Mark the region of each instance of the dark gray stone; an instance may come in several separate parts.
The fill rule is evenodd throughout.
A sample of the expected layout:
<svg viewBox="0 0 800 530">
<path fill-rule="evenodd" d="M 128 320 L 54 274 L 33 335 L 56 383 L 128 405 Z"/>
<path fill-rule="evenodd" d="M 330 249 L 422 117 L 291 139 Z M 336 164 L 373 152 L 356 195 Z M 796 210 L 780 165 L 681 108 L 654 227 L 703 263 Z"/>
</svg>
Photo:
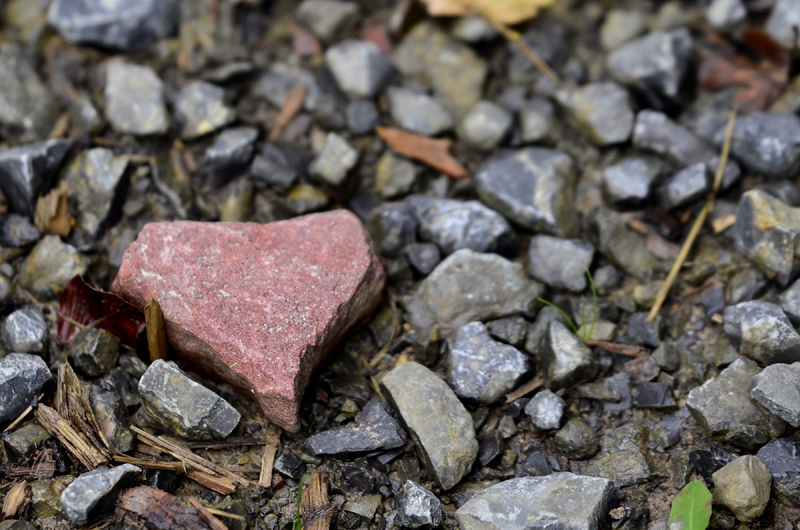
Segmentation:
<svg viewBox="0 0 800 530">
<path fill-rule="evenodd" d="M 150 67 L 124 62 L 119 59 L 111 59 L 105 65 L 105 117 L 117 133 L 142 136 L 166 134 L 169 121 L 163 94 L 164 90 L 162 82 Z"/>
<path fill-rule="evenodd" d="M 513 117 L 511 113 L 501 106 L 491 101 L 481 100 L 474 105 L 462 118 L 456 129 L 458 137 L 468 145 L 477 149 L 488 151 L 497 147 L 507 135 L 513 123 Z"/>
<path fill-rule="evenodd" d="M 411 206 L 404 202 L 397 203 L 384 203 L 375 208 L 372 212 L 366 226 L 376 244 L 378 252 L 382 255 L 388 257 L 396 257 L 402 255 L 408 246 L 415 242 L 418 224 L 418 220 Z"/>
<path fill-rule="evenodd" d="M 31 252 L 21 265 L 17 278 L 20 284 L 40 299 L 45 300 L 59 295 L 66 284 L 76 275 L 84 274 L 88 267 L 88 260 L 83 256 L 72 246 L 62 242 L 58 235 L 49 235 L 42 238 L 34 247 Z"/>
<path fill-rule="evenodd" d="M 90 403 L 99 427 L 100 431 L 113 448 L 120 453 L 126 453 L 132 450 L 134 446 L 134 435 L 129 428 L 130 422 L 125 404 L 121 395 L 115 390 L 107 391 L 98 386 L 93 386 L 90 395 Z"/>
<path fill-rule="evenodd" d="M 770 412 L 796 428 L 800 426 L 800 363 L 796 362 L 792 364 L 779 363 L 768 366 L 753 378 L 749 389 L 751 397 Z"/>
<path fill-rule="evenodd" d="M 760 301 L 750 301 L 727 307 L 723 315 L 724 319 L 724 330 L 734 347 L 738 349 L 740 355 L 744 355 L 753 359 L 763 365 L 770 365 L 776 363 L 791 363 L 800 361 L 800 336 L 795 330 L 784 313 L 778 305 Z"/>
<path fill-rule="evenodd" d="M 328 454 L 354 453 L 396 448 L 404 445 L 406 441 L 406 434 L 400 426 L 391 416 L 383 403 L 376 398 L 372 398 L 357 416 L 355 422 L 316 434 L 307 439 L 303 446 L 313 455 Z"/>
<path fill-rule="evenodd" d="M 80 527 L 86 526 L 114 512 L 118 495 L 124 490 L 133 486 L 142 479 L 142 471 L 139 467 L 129 464 L 125 464 L 112 468 L 102 466 L 81 475 L 72 482 L 63 492 L 60 499 L 66 517 L 73 524 Z"/>
<path fill-rule="evenodd" d="M 430 528 L 440 526 L 445 518 L 439 500 L 431 491 L 407 479 L 402 492 L 397 500 L 397 511 L 394 522 L 404 528 Z"/>
<path fill-rule="evenodd" d="M 70 146 L 70 142 L 66 140 L 55 139 L 4 150 L 0 154 L 0 188 L 8 201 L 10 210 L 31 218 L 33 217 L 38 197 L 48 192 L 50 188 L 54 177 Z"/>
<path fill-rule="evenodd" d="M 20 353 L 11 353 L 0 360 L 0 422 L 8 422 L 15 419 L 37 398 L 45 384 L 52 379 L 49 369 L 41 357 L 35 355 Z"/>
<path fill-rule="evenodd" d="M 180 137 L 185 140 L 191 140 L 213 132 L 232 122 L 235 118 L 235 110 L 225 104 L 225 93 L 223 88 L 213 84 L 202 81 L 195 81 L 186 85 L 177 95 L 175 102 L 175 118 L 180 127 Z"/>
<path fill-rule="evenodd" d="M 511 345 L 517 348 L 523 348 L 529 324 L 524 318 L 516 316 L 512 316 L 490 321 L 486 325 L 491 336 L 497 340 Z"/>
<path fill-rule="evenodd" d="M 259 154 L 254 158 L 250 170 L 250 175 L 256 180 L 284 190 L 290 189 L 295 182 L 299 174 L 306 173 L 312 157 L 305 152 L 290 146 L 267 142 L 263 146 Z"/>
<path fill-rule="evenodd" d="M 536 235 L 531 240 L 528 255 L 528 264 L 527 271 L 532 277 L 552 287 L 562 288 L 577 292 L 582 292 L 588 287 L 588 281 L 586 272 L 591 266 L 595 250 L 591 244 L 579 239 L 568 239 L 544 235 Z"/>
<path fill-rule="evenodd" d="M 657 424 L 651 431 L 652 437 L 661 448 L 668 449 L 677 443 L 681 438 L 680 430 L 687 417 L 680 414 L 666 417 Z M 687 415 L 689 414 L 687 409 L 681 409 Z"/>
<path fill-rule="evenodd" d="M 97 378 L 109 372 L 116 364 L 119 355 L 120 345 L 119 339 L 106 330 L 97 328 L 81 329 L 70 344 L 68 357 L 71 363 L 78 372 L 90 378 Z"/>
<path fill-rule="evenodd" d="M 5 213 L 0 216 L 0 246 L 15 248 L 23 248 L 32 245 L 42 237 L 42 233 L 28 217 L 15 213 Z"/>
<path fill-rule="evenodd" d="M 598 295 L 604 295 L 613 291 L 618 287 L 624 276 L 621 271 L 614 266 L 609 264 L 597 268 L 593 274 L 593 279 Z"/>
<path fill-rule="evenodd" d="M 380 114 L 378 109 L 372 101 L 368 100 L 358 100 L 348 104 L 346 111 L 347 126 L 352 133 L 356 135 L 362 135 L 371 133 L 380 122 Z"/>
<path fill-rule="evenodd" d="M 104 378 L 99 382 L 99 386 L 106 391 L 118 394 L 129 411 L 134 412 L 141 404 L 141 397 L 138 391 L 138 384 L 131 377 L 128 371 L 122 366 L 126 366 L 125 360 L 135 356 L 132 355 L 123 355 L 119 357 L 120 367 L 113 369 L 108 376 Z M 138 372 L 137 379 L 146 372 L 146 365 Z"/>
<path fill-rule="evenodd" d="M 5 444 L 6 449 L 10 451 L 11 455 L 16 459 L 24 459 L 30 457 L 34 452 L 40 448 L 44 441 L 48 440 L 51 436 L 49 432 L 36 423 L 30 423 L 11 432 L 2 433 L 2 439 Z"/>
<path fill-rule="evenodd" d="M 567 388 L 591 379 L 596 375 L 598 367 L 596 357 L 592 352 L 567 326 L 560 322 L 554 321 L 549 325 L 543 348 L 538 354 L 537 363 L 545 375 L 545 383 L 547 387 L 552 389 Z"/>
<path fill-rule="evenodd" d="M 528 403 L 525 407 L 525 413 L 529 415 L 533 424 L 538 430 L 545 431 L 550 431 L 559 429 L 564 414 L 565 406 L 564 400 L 549 390 L 545 389 L 537 393 Z"/>
<path fill-rule="evenodd" d="M 767 289 L 769 283 L 762 271 L 754 267 L 742 267 L 729 281 L 726 287 L 726 297 L 730 305 L 734 305 L 757 298 Z"/>
<path fill-rule="evenodd" d="M 0 45 L 0 130 L 5 141 L 17 144 L 46 140 L 58 115 L 58 103 L 53 93 L 42 81 L 29 61 L 25 50 L 16 43 L 6 42 Z M 13 209 L 15 203 L 12 199 L 11 204 Z"/>
<path fill-rule="evenodd" d="M 742 196 L 737 210 L 733 233 L 737 249 L 757 264 L 768 277 L 785 286 L 796 277 L 800 269 L 800 240 L 800 209 L 788 206 L 764 191 L 758 190 L 746 191 Z"/>
<path fill-rule="evenodd" d="M 47 354 L 48 336 L 48 326 L 41 311 L 36 306 L 29 306 L 13 312 L 3 321 L 2 328 L 0 332 L 0 342 L 5 352 L 28 353 L 43 355 Z"/>
<path fill-rule="evenodd" d="M 138 389 L 150 418 L 160 426 L 172 433 L 183 438 L 204 440 L 226 438 L 233 430 L 240 420 L 240 413 L 218 395 L 191 379 L 172 362 L 160 360 L 153 362 L 139 381 Z"/>
<path fill-rule="evenodd" d="M 708 169 L 706 164 L 701 162 L 690 166 L 680 171 L 667 179 L 659 189 L 659 201 L 662 208 L 669 210 L 690 204 L 704 197 L 710 191 L 711 181 Z"/>
<path fill-rule="evenodd" d="M 297 22 L 307 28 L 324 43 L 335 42 L 351 35 L 356 28 L 360 20 L 360 9 L 358 3 L 346 1 L 330 0 L 304 0 L 295 11 Z"/>
<path fill-rule="evenodd" d="M 689 461 L 694 470 L 701 476 L 708 486 L 712 486 L 712 474 L 737 458 L 739 454 L 726 448 L 722 444 L 716 443 L 712 443 L 706 448 L 692 451 L 689 455 Z"/>
<path fill-rule="evenodd" d="M 772 476 L 772 490 L 781 502 L 796 507 L 800 505 L 800 443 L 786 438 L 770 441 L 757 452 L 756 456 L 768 469 Z"/>
<path fill-rule="evenodd" d="M 388 151 L 379 159 L 376 170 L 375 183 L 375 188 L 383 199 L 392 199 L 406 194 L 410 192 L 416 182 L 418 174 L 418 170 L 414 163 L 405 158 L 394 155 L 392 152 Z"/>
<path fill-rule="evenodd" d="M 157 41 L 173 34 L 177 26 L 178 18 L 176 6 L 172 0 L 145 0 L 133 2 L 122 0 L 56 0 L 50 6 L 48 13 L 48 20 L 58 31 L 65 40 L 73 44 L 89 45 L 126 51 L 142 51 Z"/>
<path fill-rule="evenodd" d="M 522 141 L 526 143 L 532 143 L 553 144 L 556 138 L 557 123 L 555 107 L 550 101 L 540 98 L 532 98 L 523 107 L 519 112 L 519 117 Z"/>
<path fill-rule="evenodd" d="M 613 430 L 600 439 L 600 451 L 591 459 L 573 463 L 573 470 L 583 475 L 602 477 L 609 479 L 621 487 L 642 483 L 650 479 L 651 473 L 647 458 L 642 452 L 643 431 L 641 427 L 629 423 Z"/>
<path fill-rule="evenodd" d="M 730 153 L 749 171 L 774 179 L 787 178 L 796 174 L 800 168 L 800 119 L 796 115 L 764 112 L 755 112 L 736 119 Z M 721 128 L 715 139 L 719 145 L 724 141 L 725 128 Z"/>
<path fill-rule="evenodd" d="M 565 237 L 573 236 L 577 229 L 576 218 L 572 209 L 572 199 L 576 178 L 572 160 L 566 153 L 557 150 L 533 147 L 498 154 L 486 161 L 475 176 L 476 187 L 482 201 L 522 228 L 533 231 L 542 231 Z"/>
<path fill-rule="evenodd" d="M 787 49 L 792 49 L 796 42 L 796 36 L 794 28 L 800 24 L 800 6 L 796 0 L 777 0 L 765 25 L 766 30 Z"/>
<path fill-rule="evenodd" d="M 495 463 L 501 456 L 503 452 L 503 439 L 496 429 L 478 437 L 479 447 L 478 460 L 482 466 L 486 467 Z"/>
<path fill-rule="evenodd" d="M 751 399 L 748 389 L 754 376 L 761 371 L 754 361 L 740 356 L 716 377 L 695 388 L 689 393 L 686 404 L 692 414 L 711 439 L 727 443 L 744 449 L 753 450 L 773 439 L 782 435 L 785 429 L 785 422 L 774 416 Z"/>
<path fill-rule="evenodd" d="M 239 176 L 245 173 L 253 157 L 255 142 L 258 136 L 257 129 L 250 127 L 233 127 L 225 130 L 216 137 L 214 141 L 206 150 L 203 157 L 198 164 L 196 173 L 200 178 L 208 180 L 216 186 L 224 185 Z M 275 173 L 269 173 L 270 177 Z"/>
<path fill-rule="evenodd" d="M 800 325 L 800 280 L 796 281 L 780 295 L 780 305 L 786 315 L 794 326 Z"/>
<path fill-rule="evenodd" d="M 459 398 L 487 403 L 497 402 L 518 385 L 520 381 L 531 369 L 527 356 L 512 346 L 494 341 L 482 322 L 472 322 L 457 329 L 446 341 L 446 363 L 449 384 Z"/>
<path fill-rule="evenodd" d="M 430 476 L 445 490 L 451 489 L 470 471 L 478 452 L 478 446 L 471 417 L 446 383 L 434 373 L 420 364 L 409 362 L 395 368 L 380 381 L 385 395 L 399 413 L 411 436 Z"/>
<path fill-rule="evenodd" d="M 395 73 L 395 69 L 392 63 L 376 44 L 367 41 L 351 40 L 346 40 L 328 48 L 325 54 L 325 62 L 342 91 L 355 98 L 371 98 L 378 94 L 391 80 Z"/>
<path fill-rule="evenodd" d="M 441 256 L 438 246 L 432 243 L 414 243 L 408 246 L 407 257 L 410 264 L 419 274 L 426 276 L 435 269 L 435 268 L 441 261 Z"/>
<path fill-rule="evenodd" d="M 535 451 L 530 454 L 522 466 L 520 473 L 521 476 L 532 476 L 536 477 L 549 475 L 552 471 L 547 458 L 542 451 Z"/>
<path fill-rule="evenodd" d="M 354 148 L 342 137 L 334 133 L 328 133 L 326 142 L 322 151 L 315 159 L 309 168 L 310 174 L 326 184 L 333 186 L 339 186 L 343 184 L 349 172 L 357 164 L 360 154 L 358 150 Z"/>
<path fill-rule="evenodd" d="M 628 92 L 615 82 L 594 82 L 580 87 L 562 97 L 562 102 L 571 121 L 579 131 L 585 134 L 597 145 L 604 146 L 626 142 L 630 137 L 635 117 Z"/>
<path fill-rule="evenodd" d="M 112 208 L 117 188 L 128 166 L 128 160 L 123 156 L 115 156 L 112 150 L 102 148 L 96 148 L 85 151 L 72 162 L 67 169 L 64 178 L 68 186 L 68 193 L 70 200 L 74 206 L 73 211 L 77 212 L 77 226 L 89 234 L 95 235 L 100 231 Z"/>
<path fill-rule="evenodd" d="M 607 66 L 612 76 L 621 83 L 645 91 L 650 91 L 669 98 L 677 97 L 685 74 L 688 69 L 694 46 L 693 40 L 688 30 L 682 28 L 669 32 L 655 31 L 623 45 L 609 54 L 607 61 Z"/>
<path fill-rule="evenodd" d="M 452 129 L 455 121 L 445 107 L 434 98 L 426 94 L 417 92 L 409 89 L 397 87 L 390 87 L 386 92 L 389 109 L 392 119 L 399 126 L 413 133 L 428 136 L 434 136 Z"/>
<path fill-rule="evenodd" d="M 306 92 L 303 109 L 322 122 L 331 126 L 335 125 L 340 126 L 344 125 L 340 109 L 342 105 L 333 86 L 320 82 L 314 74 L 298 66 L 285 63 L 274 63 L 266 74 L 259 78 L 253 89 L 256 95 L 266 99 L 276 107 L 281 109 L 289 92 L 296 87 L 302 87 Z"/>
<path fill-rule="evenodd" d="M 603 173 L 603 186 L 607 198 L 615 204 L 623 206 L 638 206 L 644 203 L 648 198 L 654 185 L 666 170 L 666 164 L 659 159 L 651 156 L 640 156 L 636 155 L 628 158 L 614 165 L 607 167 Z"/>
<path fill-rule="evenodd" d="M 666 384 L 654 382 L 644 382 L 639 384 L 633 395 L 633 402 L 634 406 L 642 408 L 650 408 L 659 410 L 670 409 L 675 409 L 676 403 L 671 388 Z"/>
<path fill-rule="evenodd" d="M 591 530 L 608 525 L 608 513 L 615 501 L 616 489 L 610 480 L 580 476 L 570 473 L 559 473 L 542 477 L 526 477 L 509 480 L 490 487 L 476 495 L 457 510 L 455 515 L 461 530 L 507 530 L 529 528 L 556 528 L 566 530 Z"/>
<path fill-rule="evenodd" d="M 592 457 L 599 449 L 598 438 L 595 432 L 581 417 L 570 419 L 553 437 L 553 443 L 556 450 L 560 453 L 573 460 L 582 460 Z"/>
<path fill-rule="evenodd" d="M 648 312 L 639 312 L 631 315 L 628 325 L 628 337 L 634 338 L 635 341 L 650 347 L 657 347 L 661 342 L 663 330 L 662 318 L 660 314 L 651 322 L 647 322 Z"/>
<path fill-rule="evenodd" d="M 505 255 L 513 254 L 518 246 L 518 239 L 510 225 L 501 215 L 477 201 L 462 201 L 421 196 L 411 196 L 407 201 L 415 207 L 419 221 L 419 233 L 421 238 L 436 243 L 444 255 L 449 255 L 461 249 L 468 249 L 478 252 L 493 252 Z"/>
<path fill-rule="evenodd" d="M 274 461 L 274 470 L 280 473 L 296 480 L 300 480 L 307 470 L 307 464 L 291 452 L 285 451 Z"/>
<path fill-rule="evenodd" d="M 70 104 L 69 113 L 69 120 L 71 128 L 83 134 L 99 134 L 105 125 L 104 121 L 91 99 L 86 93 L 79 93 L 77 99 Z"/>
<path fill-rule="evenodd" d="M 671 373 L 680 367 L 680 354 L 678 349 L 672 341 L 667 340 L 660 343 L 652 353 L 651 355 L 661 369 Z"/>
</svg>

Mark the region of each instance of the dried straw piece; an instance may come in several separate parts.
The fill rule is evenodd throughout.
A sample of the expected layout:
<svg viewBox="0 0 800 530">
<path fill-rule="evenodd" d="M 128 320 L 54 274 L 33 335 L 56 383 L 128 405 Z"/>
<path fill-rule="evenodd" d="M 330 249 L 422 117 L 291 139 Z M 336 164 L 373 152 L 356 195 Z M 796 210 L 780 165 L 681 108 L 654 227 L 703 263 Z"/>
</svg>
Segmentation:
<svg viewBox="0 0 800 530">
<path fill-rule="evenodd" d="M 218 519 L 205 508 L 197 499 L 193 497 L 189 499 L 190 505 L 197 510 L 200 517 L 212 530 L 228 530 L 227 526 Z"/>
<path fill-rule="evenodd" d="M 264 453 L 262 457 L 261 468 L 259 479 L 259 485 L 263 487 L 270 487 L 272 480 L 272 474 L 275 455 L 280 439 L 280 435 L 277 427 L 271 424 L 267 431 L 267 438 Z"/>
<path fill-rule="evenodd" d="M 108 464 L 110 460 L 107 452 L 100 450 L 81 433 L 75 430 L 72 425 L 53 409 L 40 403 L 34 414 L 38 422 L 49 432 L 58 439 L 77 460 L 87 468 L 91 470 Z"/>
<path fill-rule="evenodd" d="M 323 473 L 317 469 L 311 471 L 308 483 L 303 490 L 303 495 L 301 501 L 301 510 L 304 530 L 328 530 L 330 527 L 330 523 L 337 510 L 337 503 L 330 503 L 328 499 L 327 486 L 325 482 Z"/>
<path fill-rule="evenodd" d="M 544 380 L 541 375 L 537 375 L 536 377 L 516 390 L 510 393 L 506 397 L 506 403 L 510 403 L 532 392 L 540 387 L 544 385 Z"/>
<path fill-rule="evenodd" d="M 218 477 L 206 472 L 189 469 L 182 461 L 167 461 L 143 459 L 122 455 L 114 456 L 115 463 L 129 463 L 145 469 L 154 469 L 167 470 L 185 474 L 186 477 L 212 490 L 225 495 L 235 492 L 236 488 L 235 483 L 230 479 Z"/>
</svg>

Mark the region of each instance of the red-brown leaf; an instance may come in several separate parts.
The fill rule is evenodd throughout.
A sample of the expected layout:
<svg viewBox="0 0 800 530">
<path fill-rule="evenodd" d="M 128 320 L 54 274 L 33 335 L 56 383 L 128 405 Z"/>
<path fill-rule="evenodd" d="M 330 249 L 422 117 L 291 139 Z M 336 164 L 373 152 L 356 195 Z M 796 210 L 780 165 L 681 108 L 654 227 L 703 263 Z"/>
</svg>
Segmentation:
<svg viewBox="0 0 800 530">
<path fill-rule="evenodd" d="M 743 30 L 741 37 L 742 41 L 754 49 L 758 55 L 775 66 L 784 68 L 788 66 L 791 60 L 791 53 L 785 48 L 763 29 L 756 27 L 748 27 Z"/>
<path fill-rule="evenodd" d="M 422 162 L 444 173 L 454 179 L 464 178 L 468 176 L 466 169 L 448 153 L 451 141 L 443 139 L 435 139 L 406 132 L 395 128 L 378 126 L 376 130 L 379 136 L 397 153 Z"/>
<path fill-rule="evenodd" d="M 95 289 L 85 282 L 81 276 L 75 276 L 66 286 L 60 297 L 60 307 L 57 326 L 59 339 L 65 342 L 71 339 L 78 331 L 78 327 L 72 324 L 69 320 L 85 325 L 104 329 L 115 335 L 126 345 L 134 347 L 138 335 L 145 330 L 145 321 L 143 313 L 115 294 Z"/>
</svg>

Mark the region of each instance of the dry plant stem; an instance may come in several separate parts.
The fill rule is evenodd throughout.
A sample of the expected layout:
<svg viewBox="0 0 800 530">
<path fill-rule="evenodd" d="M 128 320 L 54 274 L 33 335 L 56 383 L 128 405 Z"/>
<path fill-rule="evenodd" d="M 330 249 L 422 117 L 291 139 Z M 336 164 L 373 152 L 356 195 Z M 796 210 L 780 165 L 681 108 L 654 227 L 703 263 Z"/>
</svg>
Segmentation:
<svg viewBox="0 0 800 530">
<path fill-rule="evenodd" d="M 230 437 L 224 440 L 208 441 L 201 441 L 189 442 L 184 445 L 191 449 L 219 449 L 224 448 L 246 446 L 261 445 L 266 443 L 267 439 L 265 438 L 243 437 Z"/>
<path fill-rule="evenodd" d="M 91 470 L 109 463 L 109 459 L 107 455 L 101 452 L 80 433 L 75 430 L 70 423 L 63 418 L 53 409 L 45 405 L 40 404 L 34 414 L 38 422 L 64 445 L 70 453 L 86 467 Z"/>
<path fill-rule="evenodd" d="M 725 141 L 722 150 L 711 193 L 709 194 L 703 207 L 699 213 L 665 281 L 646 320 L 652 322 L 663 304 L 682 265 L 686 259 L 690 250 L 714 204 L 715 198 L 721 184 L 722 178 L 728 159 L 737 112 L 736 105 L 730 113 L 726 131 Z"/>
<path fill-rule="evenodd" d="M 225 495 L 235 492 L 236 488 L 233 481 L 225 478 L 221 478 L 208 473 L 187 468 L 183 462 L 177 461 L 167 461 L 143 459 L 122 455 L 118 455 L 113 458 L 116 464 L 130 463 L 144 469 L 153 469 L 173 471 L 179 473 L 184 473 L 186 477 L 212 490 Z"/>
<path fill-rule="evenodd" d="M 549 66 L 534 49 L 528 45 L 519 33 L 509 28 L 505 25 L 488 17 L 484 17 L 507 39 L 516 44 L 526 57 L 533 63 L 536 68 L 559 88 L 564 89 L 568 87 Z"/>
<path fill-rule="evenodd" d="M 3 514 L 5 519 L 13 518 L 27 502 L 28 490 L 29 490 L 27 481 L 15 481 L 9 491 L 6 495 L 3 502 Z"/>
<path fill-rule="evenodd" d="M 648 351 L 641 347 L 629 345 L 613 343 L 604 341 L 586 341 L 585 344 L 591 347 L 599 347 L 609 352 L 621 355 L 633 357 L 637 357 L 646 353 Z"/>
<path fill-rule="evenodd" d="M 309 481 L 303 491 L 303 496 L 301 500 L 301 510 L 304 530 L 328 530 L 330 527 L 330 522 L 337 510 L 337 505 L 334 503 L 329 503 L 327 488 L 322 472 L 316 469 L 310 472 Z"/>
<path fill-rule="evenodd" d="M 206 509 L 197 499 L 193 497 L 189 499 L 191 506 L 195 508 L 203 522 L 207 524 L 212 530 L 228 530 L 227 526 L 224 524 Z"/>
<path fill-rule="evenodd" d="M 8 432 L 14 428 L 25 419 L 28 415 L 33 410 L 31 406 L 29 406 L 7 427 L 2 432 Z M 45 394 L 39 394 L 38 400 L 42 400 Z"/>
<path fill-rule="evenodd" d="M 167 350 L 166 327 L 162 311 L 159 302 L 155 299 L 151 299 L 145 306 L 144 311 L 146 326 L 146 333 L 150 355 L 150 359 L 151 363 L 160 359 L 167 360 Z"/>
<path fill-rule="evenodd" d="M 275 455 L 280 439 L 280 434 L 277 427 L 271 424 L 268 428 L 267 433 L 267 438 L 264 453 L 262 457 L 260 474 L 259 479 L 259 485 L 266 488 L 271 486 L 272 478 L 272 474 Z"/>
<path fill-rule="evenodd" d="M 506 403 L 510 403 L 530 393 L 544 385 L 544 380 L 541 375 L 537 375 L 536 377 L 516 390 L 510 393 L 506 397 Z"/>
</svg>

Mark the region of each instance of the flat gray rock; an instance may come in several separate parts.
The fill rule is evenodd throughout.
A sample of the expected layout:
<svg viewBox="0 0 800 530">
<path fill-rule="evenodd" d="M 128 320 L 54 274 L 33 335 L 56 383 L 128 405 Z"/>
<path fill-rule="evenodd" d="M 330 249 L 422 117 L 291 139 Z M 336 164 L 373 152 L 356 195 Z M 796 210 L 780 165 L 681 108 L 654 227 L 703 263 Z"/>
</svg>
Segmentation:
<svg viewBox="0 0 800 530">
<path fill-rule="evenodd" d="M 550 286 L 565 289 L 576 292 L 582 292 L 589 286 L 586 272 L 591 266 L 595 251 L 594 246 L 587 242 L 579 239 L 568 239 L 545 235 L 536 235 L 531 240 L 528 255 L 528 264 L 527 271 L 532 277 Z"/>
<path fill-rule="evenodd" d="M 128 159 L 123 156 L 115 156 L 112 150 L 104 148 L 93 148 L 83 152 L 73 160 L 67 169 L 64 178 L 68 186 L 68 194 L 76 212 L 78 226 L 87 233 L 95 235 L 99 232 L 110 212 L 116 195 L 117 188 L 128 166 Z"/>
<path fill-rule="evenodd" d="M 169 120 L 164 101 L 162 81 L 150 67 L 125 62 L 119 59 L 112 59 L 105 64 L 106 71 L 104 95 L 106 100 L 105 113 L 106 118 L 117 133 L 143 136 L 163 134 L 167 131 Z"/>
<path fill-rule="evenodd" d="M 563 399 L 547 389 L 537 393 L 526 405 L 524 411 L 530 417 L 532 422 L 536 428 L 542 431 L 551 431 L 559 428 L 564 415 L 565 403 Z"/>
<path fill-rule="evenodd" d="M 380 381 L 390 401 L 400 415 L 414 441 L 424 465 L 430 474 L 445 491 L 451 489 L 470 471 L 478 452 L 478 443 L 475 435 L 472 418 L 453 392 L 441 378 L 427 368 L 415 362 L 409 362 L 397 366 Z"/>
<path fill-rule="evenodd" d="M 74 276 L 83 274 L 88 268 L 89 260 L 78 252 L 76 248 L 62 241 L 58 235 L 48 235 L 39 240 L 30 253 L 22 263 L 17 278 L 21 285 L 42 300 L 50 299 L 60 294 L 64 287 Z"/>
<path fill-rule="evenodd" d="M 596 82 L 579 87 L 565 97 L 563 103 L 570 119 L 577 129 L 585 134 L 597 145 L 604 146 L 622 143 L 628 140 L 632 132 L 635 116 L 627 90 L 615 82 Z"/>
<path fill-rule="evenodd" d="M 750 387 L 750 394 L 753 399 L 773 414 L 796 428 L 800 426 L 800 361 L 792 364 L 785 364 L 779 363 L 768 366 L 760 373 L 753 377 Z"/>
<path fill-rule="evenodd" d="M 593 458 L 583 461 L 577 461 L 573 463 L 575 471 L 583 475 L 602 477 L 610 480 L 620 487 L 628 486 L 644 482 L 650 479 L 652 473 L 647 459 L 642 452 L 643 430 L 631 422 L 611 431 L 600 439 L 600 450 Z"/>
<path fill-rule="evenodd" d="M 8 200 L 11 211 L 33 218 L 38 198 L 50 190 L 54 178 L 71 144 L 68 140 L 54 139 L 12 148 L 0 151 L 0 188 Z"/>
<path fill-rule="evenodd" d="M 53 93 L 40 78 L 28 58 L 26 50 L 14 42 L 5 42 L 0 45 L 0 130 L 7 141 L 17 144 L 46 140 L 58 116 L 58 103 Z"/>
<path fill-rule="evenodd" d="M 114 512 L 116 505 L 116 500 L 121 491 L 135 485 L 140 479 L 142 475 L 142 469 L 130 464 L 125 464 L 112 468 L 102 466 L 81 475 L 72 482 L 63 492 L 60 499 L 65 514 L 71 523 L 80 527 L 89 525 L 97 520 Z"/>
<path fill-rule="evenodd" d="M 69 345 L 68 357 L 71 363 L 80 374 L 91 378 L 95 378 L 103 376 L 112 370 L 116 364 L 119 356 L 120 342 L 118 338 L 106 330 L 97 328 L 81 329 Z"/>
<path fill-rule="evenodd" d="M 324 183 L 333 186 L 339 186 L 343 184 L 349 172 L 357 163 L 360 155 L 359 151 L 351 146 L 344 138 L 334 133 L 329 133 L 324 147 L 322 151 L 312 163 L 309 169 L 311 175 L 320 180 Z"/>
<path fill-rule="evenodd" d="M 632 156 L 606 168 L 603 173 L 603 186 L 606 197 L 615 204 L 626 206 L 640 206 L 649 197 L 654 184 L 664 173 L 667 165 L 658 158 L 651 156 Z"/>
<path fill-rule="evenodd" d="M 731 153 L 748 171 L 773 179 L 787 178 L 795 175 L 800 168 L 800 118 L 793 114 L 784 113 L 754 112 L 736 119 L 731 142 Z M 716 143 L 721 146 L 725 135 L 725 126 L 715 136 Z"/>
<path fill-rule="evenodd" d="M 787 438 L 782 438 L 771 441 L 761 448 L 756 455 L 759 460 L 766 465 L 772 477 L 772 490 L 780 501 L 793 506 L 800 505 L 800 443 Z"/>
<path fill-rule="evenodd" d="M 596 356 L 566 325 L 558 321 L 549 323 L 542 350 L 536 354 L 537 365 L 544 373 L 546 386 L 551 389 L 567 388 L 592 379 L 596 375 L 598 367 Z"/>
<path fill-rule="evenodd" d="M 439 499 L 429 490 L 407 479 L 403 487 L 403 491 L 397 502 L 397 514 L 394 522 L 404 528 L 428 528 L 441 526 L 444 516 Z"/>
<path fill-rule="evenodd" d="M 551 528 L 562 530 L 594 530 L 608 523 L 608 513 L 616 496 L 616 489 L 610 480 L 580 476 L 568 472 L 540 477 L 527 477 L 508 480 L 480 492 L 457 510 L 455 515 L 461 530 L 523 530 Z"/>
<path fill-rule="evenodd" d="M 395 69 L 392 63 L 380 49 L 377 45 L 371 42 L 351 39 L 336 44 L 328 48 L 325 54 L 325 62 L 342 91 L 353 97 L 371 98 L 378 94 L 391 80 L 395 73 Z"/>
<path fill-rule="evenodd" d="M 661 205 L 664 209 L 671 210 L 691 203 L 705 197 L 711 188 L 711 177 L 706 163 L 702 162 L 692 165 L 667 178 L 658 191 L 659 200 Z"/>
<path fill-rule="evenodd" d="M 45 384 L 52 379 L 49 369 L 42 358 L 37 355 L 18 353 L 11 353 L 0 360 L 0 422 L 8 422 L 16 419 L 33 401 L 40 393 Z"/>
<path fill-rule="evenodd" d="M 43 355 L 47 354 L 48 336 L 48 326 L 41 311 L 36 306 L 29 306 L 15 311 L 6 317 L 0 330 L 0 343 L 5 352 L 28 353 Z"/>
<path fill-rule="evenodd" d="M 426 94 L 399 87 L 390 87 L 386 93 L 390 113 L 393 121 L 403 128 L 413 133 L 425 136 L 434 136 L 449 130 L 454 126 L 454 120 L 445 107 L 434 98 Z"/>
<path fill-rule="evenodd" d="M 181 138 L 185 140 L 191 140 L 203 136 L 223 127 L 235 120 L 236 114 L 234 109 L 225 104 L 225 93 L 222 87 L 203 81 L 195 81 L 186 85 L 177 95 L 175 102 L 175 118 L 179 125 Z"/>
<path fill-rule="evenodd" d="M 762 301 L 754 300 L 727 307 L 723 313 L 724 323 L 724 330 L 734 348 L 738 349 L 739 354 L 749 357 L 762 365 L 770 365 L 776 363 L 791 363 L 800 361 L 800 337 L 779 305 Z"/>
<path fill-rule="evenodd" d="M 508 134 L 513 124 L 513 115 L 503 107 L 491 101 L 481 100 L 463 116 L 456 129 L 459 138 L 468 145 L 477 149 L 488 151 L 497 147 Z"/>
</svg>

